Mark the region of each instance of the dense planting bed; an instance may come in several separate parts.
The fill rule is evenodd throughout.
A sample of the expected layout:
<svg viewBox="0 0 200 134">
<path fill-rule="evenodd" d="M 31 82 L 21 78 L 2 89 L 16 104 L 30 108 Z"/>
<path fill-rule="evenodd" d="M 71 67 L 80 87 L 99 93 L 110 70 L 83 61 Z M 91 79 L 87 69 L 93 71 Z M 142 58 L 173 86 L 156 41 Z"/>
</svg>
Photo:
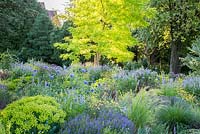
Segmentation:
<svg viewBox="0 0 200 134">
<path fill-rule="evenodd" d="M 0 134 L 14 133 L 18 134 L 27 133 L 46 133 L 55 134 L 55 133 L 66 134 L 150 134 L 182 133 L 191 133 L 196 134 L 200 133 L 200 112 L 199 101 L 200 85 L 199 76 L 177 76 L 172 80 L 168 75 L 162 74 L 158 74 L 157 72 L 142 68 L 131 70 L 125 70 L 115 66 L 93 66 L 73 65 L 69 67 L 61 67 L 40 62 L 31 61 L 26 63 L 13 63 L 10 68 L 1 70 L 0 75 L 0 104 L 1 108 L 0 117 Z"/>
</svg>

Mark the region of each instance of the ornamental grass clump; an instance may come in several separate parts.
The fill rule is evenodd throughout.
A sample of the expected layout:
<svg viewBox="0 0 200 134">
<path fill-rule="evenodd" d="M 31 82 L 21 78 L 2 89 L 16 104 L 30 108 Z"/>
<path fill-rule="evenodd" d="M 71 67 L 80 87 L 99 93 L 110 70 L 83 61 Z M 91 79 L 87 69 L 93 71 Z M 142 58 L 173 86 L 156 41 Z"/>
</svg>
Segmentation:
<svg viewBox="0 0 200 134">
<path fill-rule="evenodd" d="M 193 117 L 191 109 L 188 104 L 182 101 L 177 101 L 172 105 L 164 106 L 160 108 L 159 109 L 156 114 L 156 116 L 159 122 L 166 125 L 166 126 L 169 130 L 167 131 L 174 133 L 176 133 L 178 125 L 179 126 L 188 125 L 193 122 L 191 122 Z"/>
<path fill-rule="evenodd" d="M 153 114 L 151 110 L 152 107 L 151 100 L 150 101 L 147 95 L 147 92 L 142 90 L 142 91 L 139 92 L 132 100 L 132 104 L 129 106 L 128 111 L 128 115 L 129 119 L 133 121 L 136 127 L 137 128 L 135 132 L 137 132 L 137 129 L 142 128 L 150 124 L 153 120 L 154 115 Z"/>
<path fill-rule="evenodd" d="M 54 98 L 50 97 L 39 96 L 36 96 L 32 97 L 25 97 L 10 104 L 2 111 L 0 112 L 0 116 L 2 120 L 2 124 L 4 124 L 6 131 L 6 133 L 17 134 L 27 133 L 32 134 L 45 133 L 54 134 L 59 129 L 60 125 L 60 124 L 64 122 L 65 114 L 58 103 L 56 102 Z"/>
</svg>

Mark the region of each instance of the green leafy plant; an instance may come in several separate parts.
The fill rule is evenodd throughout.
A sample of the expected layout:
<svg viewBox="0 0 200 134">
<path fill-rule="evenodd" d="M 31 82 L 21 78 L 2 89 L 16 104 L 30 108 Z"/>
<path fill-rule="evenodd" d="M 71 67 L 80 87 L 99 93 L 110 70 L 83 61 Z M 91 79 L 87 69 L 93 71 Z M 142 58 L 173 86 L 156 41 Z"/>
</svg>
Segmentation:
<svg viewBox="0 0 200 134">
<path fill-rule="evenodd" d="M 66 115 L 60 107 L 60 105 L 56 102 L 54 98 L 41 96 L 36 96 L 32 97 L 25 97 L 10 104 L 0 113 L 0 115 L 2 119 L 2 123 L 5 125 L 6 129 L 6 133 L 16 134 L 27 133 L 37 134 L 38 133 L 48 133 L 52 134 L 56 132 L 59 128 L 61 122 L 62 124 Z"/>
</svg>

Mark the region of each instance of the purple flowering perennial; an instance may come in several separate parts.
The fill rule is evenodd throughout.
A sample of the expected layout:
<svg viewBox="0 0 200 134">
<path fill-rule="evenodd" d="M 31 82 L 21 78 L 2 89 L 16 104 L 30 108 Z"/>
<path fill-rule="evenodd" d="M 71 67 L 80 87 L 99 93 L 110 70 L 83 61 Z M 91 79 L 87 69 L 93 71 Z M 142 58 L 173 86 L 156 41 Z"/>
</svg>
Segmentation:
<svg viewBox="0 0 200 134">
<path fill-rule="evenodd" d="M 66 123 L 65 130 L 61 133 L 66 134 L 79 134 L 77 133 L 84 134 L 103 134 L 104 129 L 107 128 L 116 131 L 120 134 L 123 134 L 123 132 L 126 132 L 126 134 L 133 134 L 134 130 L 134 126 L 133 122 L 128 119 L 127 117 L 122 115 L 122 114 L 116 112 L 105 110 L 103 110 L 99 112 L 97 116 L 92 118 L 91 116 L 87 114 L 83 114 L 79 115 L 73 119 Z"/>
</svg>

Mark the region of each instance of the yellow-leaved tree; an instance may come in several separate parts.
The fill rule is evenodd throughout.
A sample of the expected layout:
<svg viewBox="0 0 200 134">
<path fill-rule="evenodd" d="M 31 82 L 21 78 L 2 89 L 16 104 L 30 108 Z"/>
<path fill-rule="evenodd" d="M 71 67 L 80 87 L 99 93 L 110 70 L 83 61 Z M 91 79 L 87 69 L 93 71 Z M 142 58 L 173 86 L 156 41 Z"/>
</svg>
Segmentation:
<svg viewBox="0 0 200 134">
<path fill-rule="evenodd" d="M 94 56 L 94 61 L 98 66 L 101 56 L 104 56 L 117 62 L 123 62 L 127 61 L 132 60 L 134 54 L 126 49 L 136 44 L 136 39 L 132 37 L 132 31 L 139 27 L 143 27 L 149 24 L 145 21 L 149 18 L 154 14 L 154 10 L 148 6 L 149 0 L 72 0 L 72 6 L 66 10 L 68 11 L 67 19 L 71 20 L 74 24 L 74 27 L 71 27 L 70 30 L 72 37 L 67 37 L 64 39 L 70 43 L 66 44 L 56 43 L 55 46 L 56 47 L 67 50 L 68 53 L 60 55 L 62 59 L 70 59 L 74 61 L 78 61 L 81 55 L 88 59 Z"/>
</svg>

